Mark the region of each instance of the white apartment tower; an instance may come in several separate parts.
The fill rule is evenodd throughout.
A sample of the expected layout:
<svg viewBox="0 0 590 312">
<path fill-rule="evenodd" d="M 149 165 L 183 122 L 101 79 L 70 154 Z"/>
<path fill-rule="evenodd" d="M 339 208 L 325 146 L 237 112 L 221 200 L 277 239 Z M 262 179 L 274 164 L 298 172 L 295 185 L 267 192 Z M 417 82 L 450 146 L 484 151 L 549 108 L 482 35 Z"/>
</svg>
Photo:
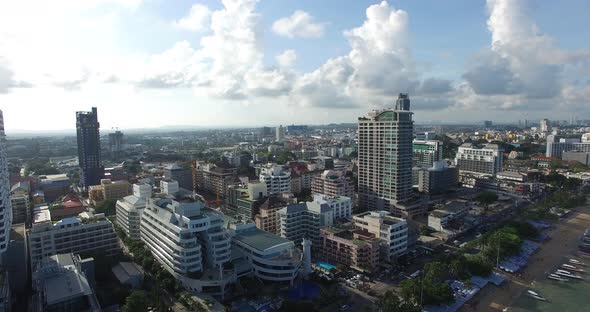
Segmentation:
<svg viewBox="0 0 590 312">
<path fill-rule="evenodd" d="M 10 186 L 8 168 L 6 152 L 4 124 L 2 111 L 0 109 L 0 257 L 7 249 L 9 240 L 11 224 L 12 224 L 12 210 L 10 196 Z"/>
<path fill-rule="evenodd" d="M 276 141 L 278 142 L 282 142 L 284 140 L 285 136 L 285 132 L 286 128 L 284 128 L 281 124 L 280 126 L 276 128 Z"/>
<path fill-rule="evenodd" d="M 116 206 L 116 223 L 125 233 L 132 240 L 140 240 L 140 222 L 142 213 L 147 204 L 148 199 L 151 197 L 151 185 L 146 183 L 133 184 L 133 195 L 127 196 L 122 199 L 117 201 Z"/>
<path fill-rule="evenodd" d="M 267 185 L 267 193 L 270 195 L 284 193 L 291 193 L 291 174 L 289 169 L 285 169 L 283 166 L 272 164 L 267 164 L 266 166 L 262 167 L 260 172 L 259 179 L 261 182 L 265 182 Z"/>
<path fill-rule="evenodd" d="M 397 204 L 402 204 L 412 199 L 413 123 L 410 108 L 410 100 L 407 94 L 400 94 L 395 109 L 376 110 L 371 112 L 365 117 L 359 117 L 358 122 L 358 183 L 360 207 L 369 210 L 389 210 Z"/>
<path fill-rule="evenodd" d="M 392 216 L 388 211 L 370 211 L 354 216 L 353 221 L 356 228 L 365 230 L 373 234 L 381 240 L 380 254 L 382 259 L 389 262 L 394 261 L 397 257 L 406 253 L 408 242 L 408 225 L 406 220 Z"/>
<path fill-rule="evenodd" d="M 484 175 L 495 175 L 497 172 L 502 171 L 503 163 L 503 149 L 499 146 L 495 144 L 487 144 L 482 147 L 475 146 L 471 143 L 464 143 L 459 148 L 455 160 L 460 173 L 465 173 L 465 172 Z"/>
</svg>

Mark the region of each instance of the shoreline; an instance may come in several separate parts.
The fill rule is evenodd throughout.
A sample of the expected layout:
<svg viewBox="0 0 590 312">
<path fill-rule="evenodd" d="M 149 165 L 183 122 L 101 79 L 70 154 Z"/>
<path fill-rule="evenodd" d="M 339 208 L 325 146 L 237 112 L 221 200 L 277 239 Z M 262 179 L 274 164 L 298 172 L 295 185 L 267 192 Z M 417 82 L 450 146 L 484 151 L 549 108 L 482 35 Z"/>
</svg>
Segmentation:
<svg viewBox="0 0 590 312">
<path fill-rule="evenodd" d="M 529 288 L 534 287 L 535 281 L 546 279 L 546 275 L 553 269 L 563 262 L 563 259 L 568 256 L 572 256 L 577 249 L 577 240 L 584 230 L 590 227 L 590 205 L 587 204 L 573 209 L 571 215 L 566 219 L 556 223 L 554 228 L 549 231 L 550 240 L 541 244 L 539 251 L 532 255 L 527 266 L 522 270 L 520 274 L 511 274 L 497 269 L 494 271 L 501 272 L 506 278 L 506 282 L 500 287 L 489 285 L 485 287 L 471 300 L 458 310 L 461 312 L 476 311 L 501 311 L 512 306 L 519 297 Z"/>
</svg>

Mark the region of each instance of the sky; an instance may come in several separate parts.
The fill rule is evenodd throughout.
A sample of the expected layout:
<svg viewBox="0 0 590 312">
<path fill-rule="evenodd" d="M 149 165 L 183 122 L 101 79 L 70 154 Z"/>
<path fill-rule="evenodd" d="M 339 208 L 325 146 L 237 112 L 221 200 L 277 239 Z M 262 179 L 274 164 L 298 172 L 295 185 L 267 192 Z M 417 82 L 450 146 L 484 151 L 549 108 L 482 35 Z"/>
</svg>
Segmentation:
<svg viewBox="0 0 590 312">
<path fill-rule="evenodd" d="M 23 130 L 58 130 L 75 128 L 75 112 L 97 106 L 102 129 L 154 128 L 167 126 L 210 127 L 273 126 L 281 124 L 319 124 L 352 122 L 369 111 L 392 106 L 399 92 L 409 93 L 416 122 L 478 122 L 482 120 L 512 122 L 522 119 L 590 119 L 590 10 L 590 2 L 586 0 L 543 1 L 511 0 L 399 0 L 382 1 L 350 0 L 83 0 L 43 0 L 0 1 L 0 107 L 3 111 L 7 133 Z"/>
</svg>

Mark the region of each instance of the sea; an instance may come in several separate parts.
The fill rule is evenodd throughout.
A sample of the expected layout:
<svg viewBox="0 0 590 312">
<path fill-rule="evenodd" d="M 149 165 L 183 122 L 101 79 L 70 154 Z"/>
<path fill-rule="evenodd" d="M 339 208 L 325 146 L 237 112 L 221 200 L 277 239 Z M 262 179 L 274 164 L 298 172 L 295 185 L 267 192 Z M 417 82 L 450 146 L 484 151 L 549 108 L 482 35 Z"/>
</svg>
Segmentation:
<svg viewBox="0 0 590 312">
<path fill-rule="evenodd" d="M 590 312 L 590 259 L 578 258 L 577 259 L 589 265 L 583 268 L 587 273 L 576 273 L 583 276 L 589 281 L 584 281 L 570 280 L 566 282 L 556 281 L 545 278 L 537 282 L 530 288 L 548 300 L 547 302 L 534 299 L 523 293 L 521 296 L 509 310 L 513 312 L 528 312 L 532 311 L 549 312 L 567 312 L 571 311 L 580 312 Z"/>
</svg>

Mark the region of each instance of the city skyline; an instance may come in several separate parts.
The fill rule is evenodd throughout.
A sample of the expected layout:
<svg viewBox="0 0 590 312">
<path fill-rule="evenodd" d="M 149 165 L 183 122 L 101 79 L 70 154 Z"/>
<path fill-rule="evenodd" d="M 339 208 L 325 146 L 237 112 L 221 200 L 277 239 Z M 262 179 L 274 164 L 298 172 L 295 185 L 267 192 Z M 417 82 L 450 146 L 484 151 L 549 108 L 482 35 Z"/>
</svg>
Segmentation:
<svg viewBox="0 0 590 312">
<path fill-rule="evenodd" d="M 352 122 L 369 110 L 393 106 L 396 94 L 408 92 L 413 99 L 417 122 L 436 120 L 459 122 L 478 120 L 504 121 L 508 110 L 514 121 L 521 119 L 537 120 L 546 117 L 569 120 L 573 113 L 581 119 L 590 118 L 586 106 L 589 96 L 590 49 L 581 38 L 590 31 L 582 12 L 587 12 L 589 4 L 581 0 L 558 3 L 497 0 L 418 4 L 407 1 L 357 1 L 329 10 L 311 1 L 286 1 L 280 5 L 269 1 L 238 0 L 212 1 L 184 1 L 168 6 L 161 1 L 122 0 L 78 2 L 63 0 L 50 5 L 35 3 L 39 13 L 30 12 L 27 1 L 0 4 L 0 97 L 7 120 L 7 130 L 63 130 L 75 128 L 71 113 L 95 106 L 108 117 L 103 120 L 104 128 L 137 129 L 179 125 L 213 127 Z M 17 17 L 25 13 L 46 27 L 40 29 Z M 554 15 L 569 17 L 555 21 Z"/>
</svg>

